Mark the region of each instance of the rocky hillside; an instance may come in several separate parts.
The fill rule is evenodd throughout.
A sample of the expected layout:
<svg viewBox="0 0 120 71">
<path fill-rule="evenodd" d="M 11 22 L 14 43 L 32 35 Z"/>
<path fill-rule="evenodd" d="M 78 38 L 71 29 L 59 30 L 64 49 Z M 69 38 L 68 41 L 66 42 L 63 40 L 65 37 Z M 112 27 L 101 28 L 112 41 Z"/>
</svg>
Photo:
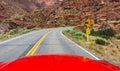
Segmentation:
<svg viewBox="0 0 120 71">
<path fill-rule="evenodd" d="M 19 25 L 17 26 L 21 26 L 18 28 L 32 28 L 37 26 L 38 27 L 54 27 L 63 26 L 74 25 L 78 25 L 84 22 L 85 18 L 88 17 L 89 17 L 95 21 L 95 22 L 98 26 L 104 23 L 106 23 L 111 24 L 111 25 L 114 29 L 119 30 L 120 16 L 120 1 L 118 0 L 0 0 L 0 21 L 2 22 L 7 19 L 7 23 L 9 20 L 13 25 L 13 23 Z"/>
<path fill-rule="evenodd" d="M 9 18 L 15 14 L 22 13 L 26 13 L 24 10 L 17 5 L 15 4 L 17 3 L 12 2 L 9 0 L 0 0 L 0 21 L 4 20 L 5 19 Z"/>
<path fill-rule="evenodd" d="M 15 24 L 21 27 L 22 26 L 26 26 L 24 25 L 26 22 L 26 18 L 29 18 L 31 13 L 33 12 L 38 8 L 49 7 L 53 5 L 59 1 L 57 0 L 0 0 L 0 33 L 4 33 L 10 30 L 9 28 L 10 26 L 14 26 Z M 16 25 L 15 27 L 17 27 Z"/>
<path fill-rule="evenodd" d="M 12 16 L 16 14 L 20 14 L 25 13 L 26 14 L 28 12 L 32 12 L 36 9 L 44 6 L 48 6 L 52 5 L 58 1 L 56 0 L 0 0 L 0 20 L 2 20 L 6 18 L 10 18 Z"/>
<path fill-rule="evenodd" d="M 62 10 L 65 14 L 64 18 L 65 17 L 67 16 L 68 17 L 64 19 L 68 19 L 71 18 L 71 22 L 69 23 L 73 22 L 74 23 L 78 22 L 76 23 L 84 22 L 86 18 L 87 17 L 91 18 L 94 22 L 95 23 L 95 27 L 93 28 L 98 28 L 103 24 L 107 24 L 109 25 L 119 33 L 120 33 L 118 30 L 120 30 L 120 28 L 118 28 L 120 25 L 120 1 L 118 0 L 71 0 L 67 1 L 69 0 L 64 0 L 61 4 Z M 79 26 L 78 28 L 80 28 Z M 99 27 L 96 27 L 97 26 Z"/>
</svg>

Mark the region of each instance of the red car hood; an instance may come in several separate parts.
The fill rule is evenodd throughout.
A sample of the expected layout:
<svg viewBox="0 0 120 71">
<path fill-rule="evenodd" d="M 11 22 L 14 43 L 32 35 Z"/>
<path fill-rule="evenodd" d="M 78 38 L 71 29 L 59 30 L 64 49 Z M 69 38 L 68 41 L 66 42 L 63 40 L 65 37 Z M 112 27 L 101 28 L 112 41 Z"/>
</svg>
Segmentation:
<svg viewBox="0 0 120 71">
<path fill-rule="evenodd" d="M 109 63 L 104 61 L 100 61 L 94 60 L 84 57 L 80 56 L 68 55 L 37 55 L 33 56 L 30 56 L 21 58 L 13 61 L 7 62 L 1 62 L 0 65 L 0 71 L 120 71 L 120 67 L 118 67 Z"/>
</svg>

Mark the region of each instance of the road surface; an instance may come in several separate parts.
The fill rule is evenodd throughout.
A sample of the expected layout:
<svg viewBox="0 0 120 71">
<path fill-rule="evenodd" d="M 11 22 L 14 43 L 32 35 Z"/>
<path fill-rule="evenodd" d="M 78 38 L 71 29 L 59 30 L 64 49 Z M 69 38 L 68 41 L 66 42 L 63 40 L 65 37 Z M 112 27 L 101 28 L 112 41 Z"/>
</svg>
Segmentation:
<svg viewBox="0 0 120 71">
<path fill-rule="evenodd" d="M 98 58 L 86 50 L 82 47 L 78 45 L 66 37 L 62 34 L 62 30 L 63 30 L 67 28 L 54 28 L 52 29 L 46 29 L 33 32 L 26 34 L 10 39 L 7 40 L 0 43 L 0 61 L 5 61 L 12 60 L 25 56 L 27 56 L 35 54 L 67 54 L 78 55 L 83 56 L 97 60 L 99 60 Z"/>
</svg>

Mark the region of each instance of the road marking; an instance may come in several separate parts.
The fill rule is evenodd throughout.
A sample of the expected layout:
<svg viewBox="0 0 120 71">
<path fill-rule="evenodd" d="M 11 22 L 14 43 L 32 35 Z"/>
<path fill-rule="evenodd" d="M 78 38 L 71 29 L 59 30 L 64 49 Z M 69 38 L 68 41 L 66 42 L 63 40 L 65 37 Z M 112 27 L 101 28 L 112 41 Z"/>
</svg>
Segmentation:
<svg viewBox="0 0 120 71">
<path fill-rule="evenodd" d="M 33 55 L 37 50 L 40 45 L 50 32 L 48 32 L 42 36 L 38 42 L 37 40 L 37 42 L 33 47 L 25 56 Z"/>
<path fill-rule="evenodd" d="M 97 60 L 101 60 L 100 59 L 85 49 L 76 43 L 69 39 L 64 35 L 63 34 L 61 30 L 61 33 L 60 31 L 61 35 L 73 43 L 81 49 L 90 55 Z"/>
<path fill-rule="evenodd" d="M 10 38 L 6 40 L 0 42 L 0 45 L 6 43 L 7 43 L 14 40 L 19 39 L 26 36 L 33 34 L 39 31 L 32 31 L 34 32 L 30 32 L 22 35 L 20 35 L 13 38 Z"/>
</svg>

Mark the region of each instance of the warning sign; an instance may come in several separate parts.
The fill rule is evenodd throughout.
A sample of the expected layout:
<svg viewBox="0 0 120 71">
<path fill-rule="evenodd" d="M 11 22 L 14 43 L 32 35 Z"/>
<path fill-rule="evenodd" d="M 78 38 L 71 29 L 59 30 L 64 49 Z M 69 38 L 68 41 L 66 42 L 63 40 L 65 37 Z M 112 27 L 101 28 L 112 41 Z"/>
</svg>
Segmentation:
<svg viewBox="0 0 120 71">
<path fill-rule="evenodd" d="M 85 20 L 85 25 L 86 27 L 90 27 L 92 24 L 92 20 L 89 18 Z"/>
</svg>

